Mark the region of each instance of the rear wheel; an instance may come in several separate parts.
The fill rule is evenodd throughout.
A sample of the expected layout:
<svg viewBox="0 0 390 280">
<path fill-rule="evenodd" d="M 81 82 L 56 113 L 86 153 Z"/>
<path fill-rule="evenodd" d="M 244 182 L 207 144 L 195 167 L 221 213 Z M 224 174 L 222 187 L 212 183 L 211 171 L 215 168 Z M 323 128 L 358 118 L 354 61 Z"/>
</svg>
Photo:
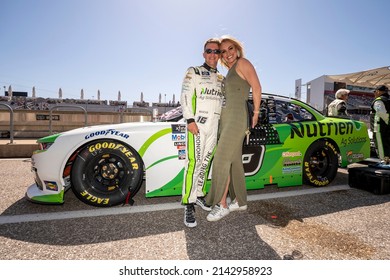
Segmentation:
<svg viewBox="0 0 390 280">
<path fill-rule="evenodd" d="M 131 147 L 126 146 L 119 142 L 112 140 L 99 140 L 90 143 L 80 151 L 76 158 L 72 168 L 71 177 L 73 191 L 80 200 L 87 204 L 95 206 L 106 207 L 117 205 L 125 202 L 127 198 L 133 197 L 138 191 L 142 183 L 143 175 L 143 164 L 141 159 L 137 152 Z"/>
<path fill-rule="evenodd" d="M 338 152 L 334 145 L 330 142 L 326 140 L 318 140 L 311 145 L 307 150 L 305 154 L 304 161 L 304 165 L 303 176 L 304 182 L 310 185 L 315 186 L 325 186 L 332 182 L 335 177 L 337 173 L 338 167 Z"/>
</svg>

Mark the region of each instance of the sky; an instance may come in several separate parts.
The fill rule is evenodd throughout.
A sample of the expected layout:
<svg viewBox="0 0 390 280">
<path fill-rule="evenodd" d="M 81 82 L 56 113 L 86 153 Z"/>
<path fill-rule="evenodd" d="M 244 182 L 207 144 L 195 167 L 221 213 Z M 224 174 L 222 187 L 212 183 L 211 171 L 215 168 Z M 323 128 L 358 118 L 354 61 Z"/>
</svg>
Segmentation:
<svg viewBox="0 0 390 280">
<path fill-rule="evenodd" d="M 13 91 L 26 91 L 30 97 L 34 86 L 38 97 L 57 98 L 60 87 L 64 98 L 80 98 L 80 93 L 83 88 L 85 99 L 97 99 L 98 89 L 102 100 L 117 100 L 119 90 L 122 98 L 130 104 L 141 99 L 141 91 L 145 102 L 158 102 L 160 94 L 163 102 L 179 99 L 182 81 L 187 68 L 203 64 L 204 60 L 202 55 L 204 42 L 209 38 L 230 35 L 243 42 L 246 57 L 255 67 L 264 92 L 288 96 L 294 96 L 296 79 L 302 79 L 303 84 L 320 76 L 351 73 L 390 65 L 390 1 L 384 0 L 239 0 L 199 0 L 195 1 L 179 0 L 0 0 L 0 95 L 4 95 L 10 85 Z M 219 66 L 220 73 L 226 74 L 226 69 Z M 305 87 L 301 91 L 305 96 Z"/>
</svg>

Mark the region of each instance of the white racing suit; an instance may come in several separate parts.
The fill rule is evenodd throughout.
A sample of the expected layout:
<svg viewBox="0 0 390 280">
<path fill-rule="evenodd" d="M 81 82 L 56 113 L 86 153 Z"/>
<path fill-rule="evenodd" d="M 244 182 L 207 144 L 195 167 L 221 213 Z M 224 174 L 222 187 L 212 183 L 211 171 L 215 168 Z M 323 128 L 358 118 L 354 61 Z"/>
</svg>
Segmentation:
<svg viewBox="0 0 390 280">
<path fill-rule="evenodd" d="M 199 135 L 194 135 L 187 130 L 186 145 L 187 149 L 185 170 L 182 191 L 182 204 L 188 204 L 195 203 L 197 197 L 203 197 L 206 193 L 205 188 L 211 161 L 214 154 L 217 141 L 218 127 L 223 100 L 222 85 L 224 77 L 214 69 L 205 64 L 198 67 L 190 67 L 187 71 L 182 85 L 181 102 L 184 117 L 188 124 L 194 121 L 197 125 L 199 130 Z"/>
</svg>

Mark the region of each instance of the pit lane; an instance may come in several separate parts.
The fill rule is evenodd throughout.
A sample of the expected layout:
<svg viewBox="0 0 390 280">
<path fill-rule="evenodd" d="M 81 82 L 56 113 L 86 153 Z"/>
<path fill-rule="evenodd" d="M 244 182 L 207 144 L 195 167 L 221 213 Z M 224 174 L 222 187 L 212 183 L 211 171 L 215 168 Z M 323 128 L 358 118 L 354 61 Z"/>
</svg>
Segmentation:
<svg viewBox="0 0 390 280">
<path fill-rule="evenodd" d="M 146 199 L 142 189 L 135 197 L 133 206 L 128 205 L 109 208 L 95 208 L 80 202 L 71 191 L 67 192 L 64 204 L 55 206 L 34 204 L 26 200 L 24 196 L 27 187 L 33 183 L 33 177 L 28 160 L 18 159 L 4 160 L 0 159 L 0 238 L 1 242 L 0 259 L 6 260 L 21 259 L 90 259 L 94 260 L 107 259 L 184 259 L 265 259 L 276 260 L 290 258 L 295 250 L 300 253 L 299 258 L 310 260 L 314 259 L 327 260 L 390 259 L 390 238 L 388 233 L 390 229 L 390 195 L 375 195 L 365 191 L 349 188 L 346 169 L 340 169 L 336 179 L 330 186 L 322 188 L 313 188 L 306 186 L 279 189 L 271 188 L 249 192 L 248 212 L 233 212 L 224 219 L 214 223 L 206 222 L 207 213 L 198 208 L 196 212 L 198 227 L 191 229 L 185 227 L 183 223 L 183 209 L 180 205 L 180 197 L 169 197 Z"/>
</svg>

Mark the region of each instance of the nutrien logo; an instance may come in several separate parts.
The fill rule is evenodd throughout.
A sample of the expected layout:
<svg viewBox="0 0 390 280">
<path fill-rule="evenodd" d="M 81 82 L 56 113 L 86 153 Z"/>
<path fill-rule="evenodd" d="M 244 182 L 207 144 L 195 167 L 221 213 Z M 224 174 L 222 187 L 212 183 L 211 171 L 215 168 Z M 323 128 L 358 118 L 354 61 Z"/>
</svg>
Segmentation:
<svg viewBox="0 0 390 280">
<path fill-rule="evenodd" d="M 207 88 L 202 88 L 201 94 L 204 95 L 216 95 L 221 97 L 222 96 L 223 96 L 221 91 L 219 90 L 211 89 L 211 90 Z"/>
<path fill-rule="evenodd" d="M 306 137 L 329 136 L 334 135 L 338 135 L 353 134 L 353 124 L 349 122 L 331 123 L 322 123 L 318 122 L 316 123 L 304 124 L 298 123 L 298 125 L 294 124 L 289 124 L 291 127 L 291 131 L 290 138 L 293 139 L 296 135 L 301 138 Z"/>
</svg>

